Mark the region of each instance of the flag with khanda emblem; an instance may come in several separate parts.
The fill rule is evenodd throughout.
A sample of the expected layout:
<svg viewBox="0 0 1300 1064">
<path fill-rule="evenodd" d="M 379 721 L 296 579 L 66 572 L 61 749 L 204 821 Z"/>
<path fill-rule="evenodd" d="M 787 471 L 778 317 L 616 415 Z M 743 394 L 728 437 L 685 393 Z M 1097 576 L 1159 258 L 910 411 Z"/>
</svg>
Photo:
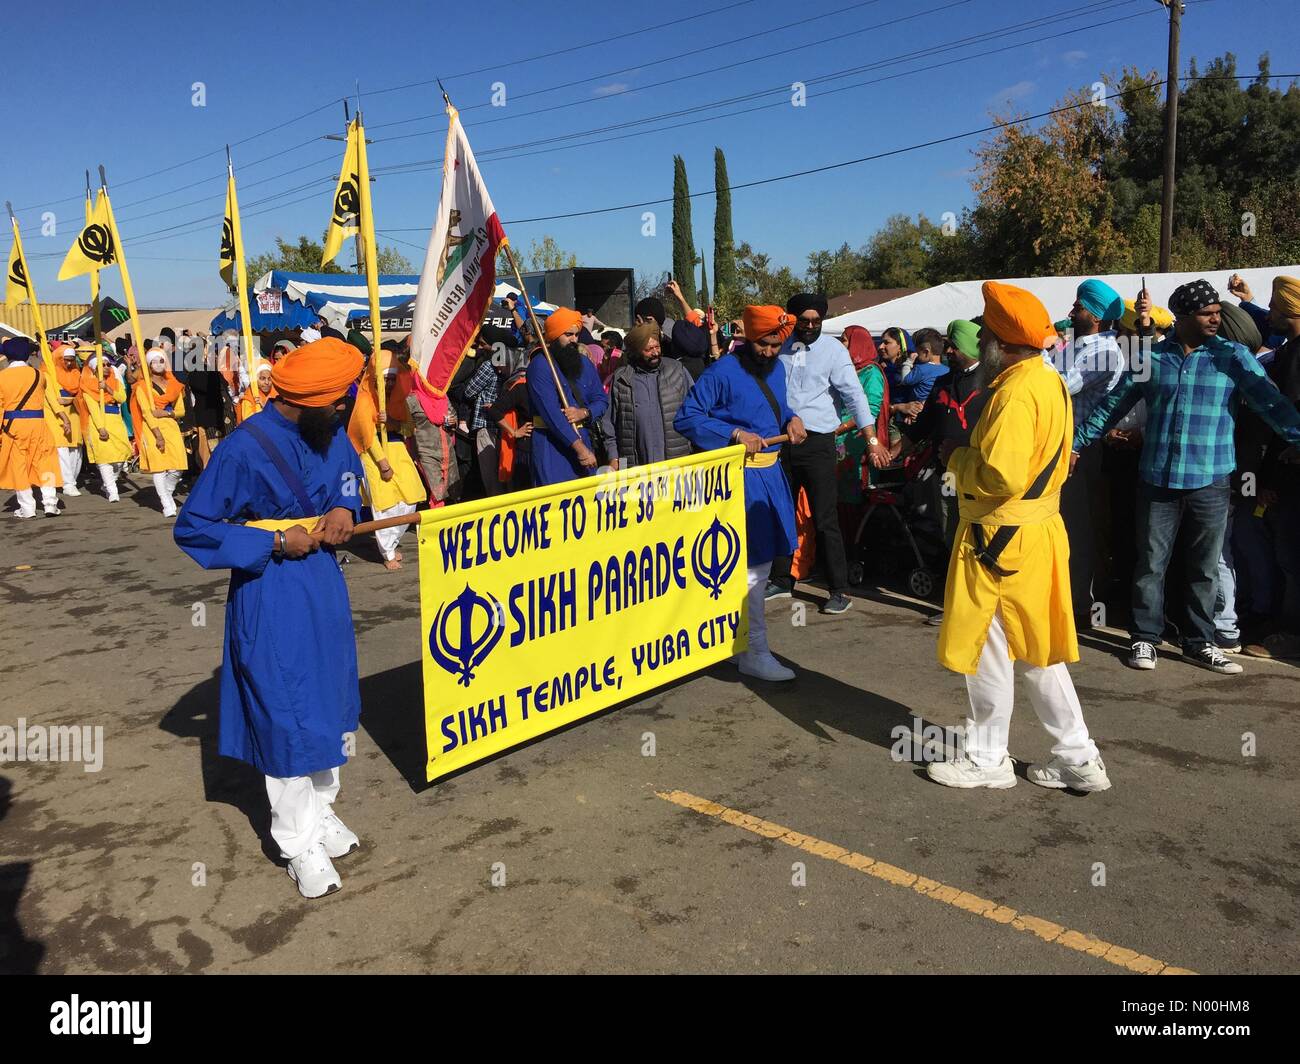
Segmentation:
<svg viewBox="0 0 1300 1064">
<path fill-rule="evenodd" d="M 58 275 L 60 281 L 101 270 L 118 262 L 118 253 L 106 199 L 101 193 L 85 226 L 79 233 L 63 262 Z"/>
<path fill-rule="evenodd" d="M 237 289 L 236 256 L 235 239 L 238 210 L 233 172 L 229 175 L 227 193 L 219 251 L 219 275 L 228 288 L 234 293 Z"/>
<path fill-rule="evenodd" d="M 361 198 L 360 187 L 362 168 L 360 157 L 360 123 L 358 117 L 349 125 L 342 166 L 333 200 L 333 208 L 324 246 L 322 267 L 335 260 L 342 248 L 344 241 L 358 233 Z"/>
<path fill-rule="evenodd" d="M 27 275 L 17 231 L 15 226 L 14 241 L 11 250 L 6 272 L 5 305 L 15 305 L 29 298 L 31 294 L 30 284 Z"/>
</svg>

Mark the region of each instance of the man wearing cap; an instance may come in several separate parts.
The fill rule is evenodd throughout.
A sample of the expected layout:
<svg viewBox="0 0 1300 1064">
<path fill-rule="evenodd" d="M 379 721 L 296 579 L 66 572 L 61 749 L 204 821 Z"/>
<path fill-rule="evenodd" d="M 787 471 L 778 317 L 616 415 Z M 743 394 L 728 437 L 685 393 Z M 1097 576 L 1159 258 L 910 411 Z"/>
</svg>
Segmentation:
<svg viewBox="0 0 1300 1064">
<path fill-rule="evenodd" d="M 1018 287 L 988 281 L 982 286 L 985 303 L 980 338 L 980 374 L 990 394 L 967 447 L 946 442 L 940 456 L 953 476 L 961 520 L 946 582 L 944 619 L 939 634 L 938 658 L 943 666 L 965 675 L 971 709 L 961 753 L 952 761 L 928 765 L 928 776 L 944 785 L 961 788 L 1010 788 L 1017 782 L 1007 744 L 1014 699 L 1013 661 L 1022 660 L 1030 703 L 1053 740 L 1051 761 L 1028 766 L 1027 779 L 1041 786 L 1097 792 L 1111 787 L 1106 770 L 1084 722 L 1081 706 L 1065 663 L 1079 660 L 1068 578 L 1068 542 L 1058 510 L 1060 490 L 1068 475 L 1072 424 L 1070 399 L 1063 382 L 1041 355 L 1056 336 L 1048 313 L 1036 296 Z"/>
<path fill-rule="evenodd" d="M 822 335 L 822 321 L 828 308 L 825 297 L 804 292 L 790 298 L 785 311 L 794 318 L 794 331 L 784 343 L 779 356 L 784 369 L 788 404 L 806 429 L 805 441 L 784 451 L 783 460 L 792 493 L 806 490 L 817 534 L 817 558 L 822 561 L 830 593 L 820 612 L 839 616 L 853 605 L 846 593 L 849 588 L 847 559 L 839 519 L 836 473 L 838 456 L 835 433 L 841 422 L 836 401 L 850 413 L 869 449 L 868 460 L 878 468 L 888 464 L 887 441 L 877 439 L 875 417 L 846 347 L 836 339 Z M 767 599 L 790 598 L 793 591 L 792 554 L 775 557 L 765 594 Z"/>
<path fill-rule="evenodd" d="M 589 428 L 601 420 L 608 407 L 608 399 L 596 370 L 577 342 L 581 326 L 581 317 L 576 310 L 561 307 L 551 313 L 544 322 L 543 329 L 551 358 L 539 347 L 533 354 L 526 373 L 528 392 L 534 415 L 534 430 L 531 440 L 531 457 L 534 486 L 540 486 L 594 474 L 598 465 Z M 560 383 L 558 391 L 553 366 L 558 372 Z"/>
<path fill-rule="evenodd" d="M 699 448 L 709 450 L 743 443 L 747 453 L 744 475 L 747 541 L 747 585 L 748 649 L 735 657 L 741 673 L 769 681 L 790 681 L 796 674 L 770 654 L 764 607 L 767 580 L 773 558 L 792 554 L 797 544 L 794 505 L 788 481 L 778 459 L 781 444 L 765 442 L 785 433 L 793 445 L 806 439 L 805 427 L 786 401 L 785 369 L 778 355 L 794 328 L 794 317 L 777 306 L 747 306 L 744 311 L 745 343 L 730 357 L 721 358 L 704 371 L 682 403 L 674 419 L 674 428 Z"/>
<path fill-rule="evenodd" d="M 23 336 L 5 340 L 2 350 L 9 363 L 0 373 L 0 488 L 15 490 L 18 506 L 14 516 L 23 520 L 36 515 L 34 488 L 40 488 L 42 507 L 46 516 L 59 516 L 57 488 L 62 482 L 54 437 L 46 421 L 48 399 L 44 370 L 33 364 L 34 345 Z"/>
<path fill-rule="evenodd" d="M 1127 364 L 1116 337 L 1116 323 L 1124 314 L 1124 300 L 1109 284 L 1095 278 L 1080 283 L 1068 319 L 1072 335 L 1066 335 L 1064 345 L 1054 352 L 1053 361 L 1065 381 L 1072 398 L 1075 425 L 1081 425 L 1100 401 L 1118 384 Z M 1073 473 L 1062 489 L 1060 511 L 1069 539 L 1069 559 L 1072 599 L 1077 623 L 1090 627 L 1094 599 L 1093 580 L 1096 564 L 1096 540 L 1093 521 L 1101 500 L 1101 449 L 1095 449 L 1080 458 Z"/>
<path fill-rule="evenodd" d="M 346 761 L 360 706 L 355 637 L 347 588 L 332 549 L 349 538 L 359 511 L 362 467 L 340 420 L 349 388 L 363 369 L 362 353 L 341 340 L 327 338 L 300 347 L 277 364 L 272 375 L 277 397 L 227 436 L 196 483 L 177 520 L 173 538 L 204 569 L 231 569 L 220 685 L 219 754 L 250 763 L 264 775 L 271 813 L 270 831 L 302 896 L 312 899 L 339 889 L 341 881 L 331 862 L 358 847 L 358 839 L 332 811 L 339 788 L 339 767 Z"/>
<path fill-rule="evenodd" d="M 1075 431 L 1074 445 L 1076 452 L 1096 441 L 1141 398 L 1148 404 L 1137 500 L 1137 563 L 1134 580 L 1130 667 L 1147 670 L 1156 668 L 1156 648 L 1164 628 L 1164 585 L 1167 566 L 1181 528 L 1186 540 L 1186 602 L 1190 628 L 1183 636 L 1183 657 L 1189 662 L 1222 674 L 1241 673 L 1241 665 L 1228 659 L 1216 645 L 1214 619 L 1218 567 L 1230 497 L 1229 477 L 1236 465 L 1234 399 L 1242 399 L 1274 433 L 1291 445 L 1300 443 L 1300 413 L 1268 379 L 1256 358 L 1242 346 L 1217 336 L 1221 321 L 1219 294 L 1206 279 L 1179 286 L 1170 297 L 1169 307 L 1175 316 L 1174 334 L 1154 344 L 1141 381 L 1131 371 Z"/>
</svg>

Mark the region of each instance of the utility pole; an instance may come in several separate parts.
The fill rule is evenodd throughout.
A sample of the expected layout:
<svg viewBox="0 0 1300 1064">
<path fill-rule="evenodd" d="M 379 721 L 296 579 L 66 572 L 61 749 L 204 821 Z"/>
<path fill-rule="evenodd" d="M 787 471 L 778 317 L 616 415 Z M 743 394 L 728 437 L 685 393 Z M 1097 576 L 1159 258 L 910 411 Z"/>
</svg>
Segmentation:
<svg viewBox="0 0 1300 1064">
<path fill-rule="evenodd" d="M 1180 0 L 1156 0 L 1169 9 L 1168 68 L 1166 86 L 1166 102 L 1164 132 L 1163 173 L 1159 261 L 1159 272 L 1169 272 L 1171 251 L 1175 186 L 1177 115 L 1179 92 L 1179 40 L 1183 5 Z"/>
</svg>

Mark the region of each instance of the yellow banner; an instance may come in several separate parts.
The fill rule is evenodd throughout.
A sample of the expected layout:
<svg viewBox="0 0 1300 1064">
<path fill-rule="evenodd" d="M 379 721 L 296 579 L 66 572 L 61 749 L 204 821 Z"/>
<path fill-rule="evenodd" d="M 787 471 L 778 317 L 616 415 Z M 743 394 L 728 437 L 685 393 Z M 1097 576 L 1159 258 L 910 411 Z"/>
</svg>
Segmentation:
<svg viewBox="0 0 1300 1064">
<path fill-rule="evenodd" d="M 706 667 L 747 648 L 746 547 L 742 447 L 733 447 L 626 471 L 424 512 L 419 532 L 423 670 L 429 782 Z"/>
<path fill-rule="evenodd" d="M 87 273 L 93 273 L 117 262 L 117 247 L 109 217 L 106 197 L 102 193 L 83 229 L 67 254 L 58 274 L 58 280 L 62 281 Z"/>
<path fill-rule="evenodd" d="M 333 208 L 323 250 L 322 267 L 333 261 L 339 254 L 346 239 L 357 234 L 358 230 L 361 199 L 360 184 L 359 135 L 359 122 L 355 118 L 348 126 L 346 145 L 340 173 L 333 200 Z"/>
</svg>

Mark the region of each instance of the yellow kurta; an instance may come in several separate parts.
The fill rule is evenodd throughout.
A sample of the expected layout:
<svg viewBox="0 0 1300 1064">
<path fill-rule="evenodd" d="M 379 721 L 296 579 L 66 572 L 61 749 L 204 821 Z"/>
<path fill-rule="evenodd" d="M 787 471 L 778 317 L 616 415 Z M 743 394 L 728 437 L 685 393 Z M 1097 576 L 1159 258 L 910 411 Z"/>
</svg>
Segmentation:
<svg viewBox="0 0 1300 1064">
<path fill-rule="evenodd" d="M 359 390 L 349 425 L 349 436 L 360 457 L 365 474 L 364 498 L 373 511 L 388 510 L 400 502 L 416 505 L 426 499 L 426 491 L 402 437 L 413 430 L 412 422 L 397 420 L 394 416 L 394 402 L 386 403 L 389 414 L 387 425 L 388 443 L 383 452 L 394 472 L 393 478 L 385 483 L 375 460 L 381 450 L 379 440 L 375 398 L 369 379 Z M 404 403 L 400 413 L 406 413 Z"/>
<path fill-rule="evenodd" d="M 89 417 L 83 429 L 88 459 L 91 464 L 110 464 L 128 461 L 134 452 L 120 410 L 126 399 L 126 388 L 114 372 L 105 369 L 104 392 L 102 407 L 95 372 L 86 366 L 83 370 L 82 402 Z M 109 441 L 101 441 L 98 432 L 101 427 L 108 431 Z"/>
<path fill-rule="evenodd" d="M 1038 666 L 1079 660 L 1071 599 L 1068 538 L 1059 513 L 1059 493 L 1069 471 L 1072 418 L 1071 404 L 1057 372 L 1037 357 L 1012 365 L 994 380 L 989 400 L 971 436 L 970 446 L 954 450 L 947 468 L 954 476 L 961 517 L 947 576 L 943 621 L 939 635 L 938 658 L 943 666 L 964 674 L 975 674 L 993 614 L 1000 608 L 1011 657 Z M 1020 526 L 997 561 L 999 566 L 1013 575 L 1000 577 L 988 571 L 975 556 L 970 531 L 971 520 L 979 520 L 988 541 L 1000 525 Z M 1059 452 L 1064 440 L 1065 450 L 1040 499 L 1024 500 L 1024 492 Z"/>
<path fill-rule="evenodd" d="M 158 404 L 159 397 L 155 395 L 152 412 L 153 424 L 137 425 L 137 438 L 140 444 L 140 469 L 145 472 L 156 473 L 171 470 L 184 470 L 188 468 L 188 458 L 179 422 L 185 411 L 182 389 L 172 406 L 170 413 Z M 152 432 L 156 427 L 163 436 L 164 450 L 159 452 Z"/>
<path fill-rule="evenodd" d="M 51 400 L 58 410 L 68 416 L 70 432 L 64 434 L 62 420 L 47 408 L 45 420 L 54 438 L 56 447 L 71 448 L 80 446 L 83 441 L 81 423 L 76 401 L 81 389 L 80 369 L 66 370 L 56 364 L 56 373 L 51 382 Z"/>
</svg>

